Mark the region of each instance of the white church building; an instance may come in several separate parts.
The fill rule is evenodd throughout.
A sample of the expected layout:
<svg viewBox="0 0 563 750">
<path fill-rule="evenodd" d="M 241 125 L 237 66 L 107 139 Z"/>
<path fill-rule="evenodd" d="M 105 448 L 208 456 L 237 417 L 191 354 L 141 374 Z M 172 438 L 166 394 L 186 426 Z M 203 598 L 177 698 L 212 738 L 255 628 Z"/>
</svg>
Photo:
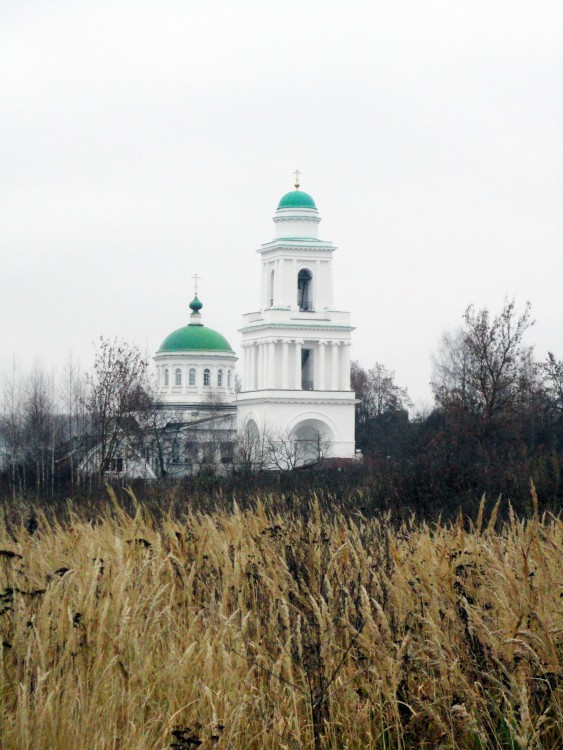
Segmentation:
<svg viewBox="0 0 563 750">
<path fill-rule="evenodd" d="M 241 354 L 239 361 L 239 389 L 235 388 L 235 353 L 225 337 L 204 325 L 201 313 L 202 304 L 197 295 L 190 304 L 191 313 L 188 323 L 167 336 L 154 356 L 158 399 L 163 418 L 163 432 L 167 437 L 166 474 L 190 474 L 213 462 L 227 464 L 236 460 L 236 446 L 244 436 L 267 435 L 270 448 L 277 443 L 298 446 L 299 463 L 313 462 L 320 456 L 350 459 L 355 458 L 355 395 L 350 389 L 350 348 L 352 327 L 349 313 L 337 309 L 333 299 L 333 254 L 337 247 L 318 237 L 320 216 L 313 198 L 301 190 L 296 180 L 295 189 L 281 197 L 274 218 L 275 237 L 258 249 L 262 268 L 257 310 L 243 315 Z"/>
</svg>

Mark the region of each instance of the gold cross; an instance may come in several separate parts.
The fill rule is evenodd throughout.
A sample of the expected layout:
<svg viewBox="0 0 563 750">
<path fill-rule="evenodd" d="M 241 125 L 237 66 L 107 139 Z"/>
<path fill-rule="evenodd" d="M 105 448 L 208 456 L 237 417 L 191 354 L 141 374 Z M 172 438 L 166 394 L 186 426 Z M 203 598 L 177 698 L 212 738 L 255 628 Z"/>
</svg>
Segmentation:
<svg viewBox="0 0 563 750">
<path fill-rule="evenodd" d="M 198 290 L 198 281 L 202 279 L 201 278 L 196 272 L 192 277 L 192 278 L 194 281 L 194 290 L 195 296 L 197 296 Z"/>
<path fill-rule="evenodd" d="M 295 183 L 294 183 L 296 191 L 300 186 L 299 177 L 300 173 L 301 174 L 299 170 L 297 168 L 294 172 L 295 178 Z"/>
</svg>

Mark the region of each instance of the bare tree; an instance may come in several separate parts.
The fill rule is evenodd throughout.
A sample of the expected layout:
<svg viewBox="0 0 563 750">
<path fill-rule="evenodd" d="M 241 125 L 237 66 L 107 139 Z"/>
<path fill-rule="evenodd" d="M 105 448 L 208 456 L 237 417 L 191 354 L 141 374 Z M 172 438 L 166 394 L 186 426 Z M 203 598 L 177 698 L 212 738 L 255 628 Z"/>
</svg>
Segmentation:
<svg viewBox="0 0 563 750">
<path fill-rule="evenodd" d="M 514 300 L 506 301 L 499 315 L 492 317 L 488 309 L 475 310 L 474 306 L 469 306 L 464 315 L 465 326 L 454 336 L 444 336 L 441 349 L 435 359 L 432 386 L 437 403 L 451 413 L 470 413 L 478 417 L 485 423 L 490 423 L 499 415 L 507 412 L 521 404 L 529 393 L 534 374 L 532 358 L 532 348 L 523 345 L 524 334 L 533 323 L 530 317 L 530 304 L 526 303 L 523 314 L 517 314 Z"/>
<path fill-rule="evenodd" d="M 544 391 L 548 398 L 550 406 L 555 413 L 563 416 L 563 360 L 557 360 L 553 353 L 549 352 L 545 361 L 540 364 L 540 370 L 542 377 Z"/>
<path fill-rule="evenodd" d="M 50 482 L 53 486 L 54 477 L 55 450 L 58 440 L 57 422 L 55 418 L 54 403 L 54 383 L 52 377 L 48 377 L 36 363 L 27 380 L 24 392 L 23 410 L 27 459 L 32 466 L 35 477 L 35 485 L 38 492 L 47 487 Z"/>
<path fill-rule="evenodd" d="M 322 463 L 329 454 L 331 446 L 331 441 L 320 433 L 318 429 L 312 429 L 310 434 L 300 437 L 295 432 L 266 430 L 265 436 L 269 468 L 275 468 L 281 471 L 289 471 L 301 468 L 316 466 Z"/>
<path fill-rule="evenodd" d="M 253 420 L 247 420 L 239 429 L 234 451 L 234 465 L 237 471 L 244 474 L 249 474 L 267 469 L 268 455 L 268 442 L 265 430 L 260 430 Z"/>
<path fill-rule="evenodd" d="M 405 410 L 412 406 L 407 389 L 397 385 L 395 381 L 395 373 L 377 361 L 372 368 L 366 371 L 356 361 L 351 364 L 351 377 L 353 389 L 360 400 L 360 409 L 364 412 L 367 419 L 372 419 L 392 411 Z"/>
<path fill-rule="evenodd" d="M 101 478 L 108 469 L 120 446 L 127 444 L 138 427 L 137 416 L 150 406 L 149 385 L 147 374 L 148 364 L 137 347 L 118 340 L 111 341 L 101 338 L 99 347 L 96 353 L 93 371 L 87 376 L 88 388 L 86 399 L 86 405 L 91 421 L 96 451 L 93 455 L 97 464 L 96 469 Z"/>
<path fill-rule="evenodd" d="M 152 457 L 157 476 L 164 477 L 167 473 L 166 469 L 165 450 L 165 430 L 170 420 L 169 415 L 158 407 L 153 393 L 147 400 L 147 407 L 137 415 L 137 419 L 141 432 L 145 456 Z"/>
<path fill-rule="evenodd" d="M 89 429 L 89 418 L 85 407 L 86 403 L 86 384 L 79 365 L 74 360 L 70 352 L 64 370 L 60 388 L 61 394 L 60 399 L 65 419 L 63 454 L 59 461 L 68 462 L 71 483 L 75 484 L 79 476 L 76 471 L 77 465 L 77 458 L 85 451 Z"/>
<path fill-rule="evenodd" d="M 172 410 L 168 407 L 159 403 L 158 390 L 155 380 L 146 376 L 145 395 L 143 408 L 134 414 L 139 428 L 139 446 L 143 453 L 145 460 L 152 464 L 153 469 L 158 477 L 165 477 L 168 472 L 167 467 L 169 458 L 178 453 L 180 430 L 185 421 L 184 412 L 180 409 Z"/>
<path fill-rule="evenodd" d="M 356 438 L 359 448 L 373 454 L 379 453 L 386 456 L 399 450 L 399 438 L 408 422 L 408 410 L 412 405 L 407 389 L 399 386 L 395 381 L 395 373 L 377 361 L 368 371 L 361 367 L 358 362 L 353 362 L 351 368 L 351 384 L 359 402 L 356 406 Z"/>
<path fill-rule="evenodd" d="M 3 376 L 2 389 L 2 408 L 0 414 L 0 433 L 5 446 L 6 461 L 9 467 L 10 482 L 13 493 L 25 491 L 26 481 L 24 458 L 24 428 L 23 405 L 23 383 L 15 361 L 13 361 L 10 371 Z"/>
<path fill-rule="evenodd" d="M 433 380 L 432 385 L 435 395 L 439 392 L 442 399 L 454 399 L 461 408 L 466 409 L 472 408 L 474 401 L 473 391 L 469 384 L 470 356 L 469 349 L 465 341 L 464 330 L 460 328 L 454 332 L 445 332 L 441 337 L 438 354 L 432 354 Z"/>
</svg>

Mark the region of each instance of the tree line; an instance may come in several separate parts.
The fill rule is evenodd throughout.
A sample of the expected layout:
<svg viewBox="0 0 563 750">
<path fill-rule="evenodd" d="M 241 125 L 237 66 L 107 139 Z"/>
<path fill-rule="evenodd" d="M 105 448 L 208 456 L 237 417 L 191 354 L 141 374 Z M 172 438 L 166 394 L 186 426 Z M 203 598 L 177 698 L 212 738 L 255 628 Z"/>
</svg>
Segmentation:
<svg viewBox="0 0 563 750">
<path fill-rule="evenodd" d="M 148 375 L 148 363 L 136 347 L 121 341 L 111 341 L 101 338 L 92 369 L 84 373 L 70 356 L 61 375 L 46 372 L 36 364 L 29 373 L 21 372 L 14 362 L 2 380 L 0 415 L 0 466 L 4 492 L 25 494 L 33 491 L 40 495 L 53 494 L 57 488 L 94 482 L 91 472 L 80 472 L 79 468 L 92 450 L 97 447 L 97 464 L 94 474 L 101 478 L 111 469 L 118 448 L 132 429 L 137 433 L 147 427 L 155 401 Z"/>
<path fill-rule="evenodd" d="M 356 418 L 356 441 L 374 471 L 393 483 L 398 494 L 418 498 L 420 502 L 460 500 L 484 491 L 492 495 L 506 494 L 513 502 L 522 504 L 528 501 L 530 480 L 534 481 L 544 499 L 557 508 L 562 496 L 561 471 L 563 464 L 563 362 L 550 352 L 544 361 L 535 361 L 533 348 L 525 343 L 525 334 L 534 323 L 529 304 L 519 313 L 513 300 L 506 301 L 500 313 L 494 315 L 486 308 L 467 307 L 463 317 L 463 325 L 457 330 L 444 334 L 434 356 L 431 385 L 434 399 L 433 408 L 425 413 L 408 414 L 412 407 L 407 390 L 396 383 L 394 373 L 378 363 L 368 371 L 355 362 L 352 367 L 352 386 L 359 401 Z"/>
<path fill-rule="evenodd" d="M 435 404 L 428 411 L 415 413 L 407 389 L 396 383 L 394 372 L 379 362 L 367 369 L 354 361 L 350 379 L 358 400 L 356 411 L 356 441 L 364 459 L 350 471 L 351 481 L 366 483 L 390 499 L 395 497 L 418 508 L 428 504 L 458 503 L 485 491 L 492 495 L 503 493 L 515 502 L 526 503 L 531 478 L 551 507 L 556 507 L 562 496 L 561 470 L 563 463 L 563 362 L 550 352 L 544 361 L 534 360 L 533 348 L 525 343 L 525 335 L 533 323 L 529 304 L 519 313 L 513 300 L 507 301 L 496 316 L 486 308 L 467 307 L 460 329 L 445 333 L 433 358 L 432 389 Z M 15 365 L 3 374 L 0 407 L 0 490 L 3 495 L 33 492 L 44 497 L 70 487 L 92 487 L 115 469 L 117 448 L 130 440 L 153 457 L 157 476 L 165 476 L 165 446 L 161 443 L 166 416 L 159 408 L 149 375 L 148 363 L 137 348 L 124 342 L 100 339 L 92 369 L 84 373 L 70 357 L 59 377 L 36 366 L 28 373 L 21 372 Z M 249 436 L 240 439 L 240 463 L 233 459 L 232 472 L 248 472 L 248 457 L 256 447 Z M 289 452 L 277 469 L 296 468 L 289 440 L 283 442 Z M 86 473 L 77 470 L 95 449 L 95 469 Z M 330 450 L 324 445 L 318 455 L 324 459 Z"/>
</svg>

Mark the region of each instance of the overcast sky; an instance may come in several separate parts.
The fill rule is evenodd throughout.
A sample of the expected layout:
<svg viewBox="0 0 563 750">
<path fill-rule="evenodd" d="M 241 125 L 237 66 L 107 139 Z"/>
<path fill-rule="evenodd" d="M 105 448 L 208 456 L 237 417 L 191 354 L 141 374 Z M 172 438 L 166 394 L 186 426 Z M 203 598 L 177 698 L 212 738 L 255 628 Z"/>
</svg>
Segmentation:
<svg viewBox="0 0 563 750">
<path fill-rule="evenodd" d="M 550 350 L 563 358 L 562 75 L 563 7 L 559 1 L 379 2 L 316 0 L 163 0 L 158 1 L 4 0 L 0 2 L 0 372 L 14 357 L 25 368 L 37 359 L 47 368 L 61 368 L 70 351 L 87 368 L 98 336 L 121 337 L 153 353 L 167 334 L 187 321 L 193 273 L 201 274 L 200 294 L 206 324 L 220 330 L 238 351 L 241 315 L 259 306 L 260 244 L 273 238 L 272 217 L 281 195 L 292 188 L 292 171 L 301 169 L 303 189 L 312 194 L 321 213 L 320 238 L 335 241 L 335 301 L 338 308 L 351 310 L 355 327 L 352 356 L 367 367 L 380 360 L 419 404 L 430 403 L 431 355 L 444 331 L 458 327 L 468 303 L 500 310 L 505 297 L 515 296 L 521 310 L 529 299 L 537 322 L 528 337 L 540 359 Z"/>
</svg>

